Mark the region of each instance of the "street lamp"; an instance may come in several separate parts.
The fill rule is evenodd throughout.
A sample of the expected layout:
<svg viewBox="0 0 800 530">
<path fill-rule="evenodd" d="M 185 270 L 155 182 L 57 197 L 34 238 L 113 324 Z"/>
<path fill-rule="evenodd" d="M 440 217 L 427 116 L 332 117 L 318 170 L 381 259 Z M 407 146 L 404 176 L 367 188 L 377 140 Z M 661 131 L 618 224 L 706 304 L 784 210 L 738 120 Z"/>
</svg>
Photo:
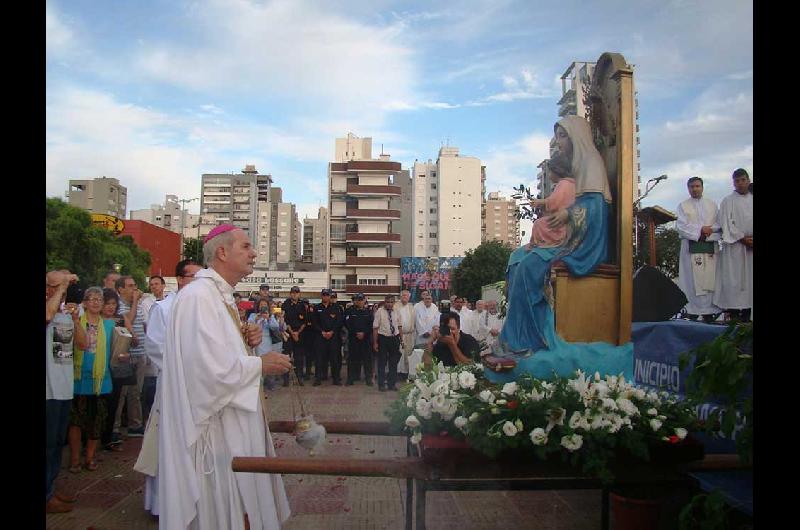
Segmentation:
<svg viewBox="0 0 800 530">
<path fill-rule="evenodd" d="M 181 218 L 180 241 L 180 251 L 181 259 L 185 259 L 184 244 L 185 213 L 185 205 L 190 202 L 197 200 L 199 198 L 193 198 L 191 199 L 179 199 L 175 202 L 181 203 Z"/>
<path fill-rule="evenodd" d="M 652 178 L 647 181 L 645 193 L 640 196 L 633 204 L 634 220 L 635 226 L 634 249 L 634 254 L 638 254 L 638 211 L 640 202 L 651 192 L 658 183 L 668 178 L 667 174 L 663 174 L 658 177 Z"/>
</svg>

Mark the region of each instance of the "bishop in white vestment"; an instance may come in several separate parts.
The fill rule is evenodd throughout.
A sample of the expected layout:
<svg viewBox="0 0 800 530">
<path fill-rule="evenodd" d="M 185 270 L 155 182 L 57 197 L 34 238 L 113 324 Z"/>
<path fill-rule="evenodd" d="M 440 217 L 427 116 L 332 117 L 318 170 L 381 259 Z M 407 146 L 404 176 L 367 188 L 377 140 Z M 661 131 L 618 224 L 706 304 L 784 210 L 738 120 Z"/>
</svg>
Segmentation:
<svg viewBox="0 0 800 530">
<path fill-rule="evenodd" d="M 275 456 L 260 397 L 261 375 L 286 373 L 291 366 L 287 356 L 274 351 L 261 357 L 253 356 L 245 344 L 235 310 L 233 287 L 240 279 L 251 273 L 256 254 L 246 234 L 232 225 L 219 225 L 205 238 L 204 257 L 210 268 L 196 273 L 195 280 L 176 294 L 166 335 L 166 348 L 163 361 L 161 414 L 158 457 L 160 529 L 243 530 L 245 512 L 252 530 L 277 529 L 291 514 L 280 475 L 232 472 L 231 463 L 234 456 Z M 251 327 L 247 337 L 250 346 L 260 342 L 261 327 Z"/>
<path fill-rule="evenodd" d="M 743 170 L 736 170 L 733 177 L 735 190 L 721 201 L 718 217 L 718 222 L 722 230 L 721 248 L 716 275 L 716 282 L 714 298 L 715 305 L 726 310 L 745 310 L 749 313 L 753 303 L 753 195 L 749 190 L 750 176 Z"/>
<path fill-rule="evenodd" d="M 680 203 L 677 209 L 677 229 L 681 240 L 678 284 L 687 298 L 686 312 L 693 317 L 718 314 L 723 311 L 713 303 L 717 262 L 717 242 L 720 236 L 720 228 L 717 222 L 717 205 L 711 200 L 703 197 L 703 181 L 698 177 L 691 177 L 687 183 L 691 197 Z"/>
</svg>

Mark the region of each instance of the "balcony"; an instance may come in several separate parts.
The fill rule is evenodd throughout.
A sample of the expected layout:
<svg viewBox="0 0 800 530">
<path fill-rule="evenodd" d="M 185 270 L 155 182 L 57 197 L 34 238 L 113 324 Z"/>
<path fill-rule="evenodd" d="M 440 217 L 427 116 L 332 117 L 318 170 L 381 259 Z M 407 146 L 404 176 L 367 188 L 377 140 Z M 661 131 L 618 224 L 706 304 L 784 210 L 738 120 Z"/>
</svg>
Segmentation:
<svg viewBox="0 0 800 530">
<path fill-rule="evenodd" d="M 343 163 L 331 163 L 330 171 L 334 172 L 359 171 L 401 171 L 401 162 L 367 160 L 362 161 L 351 161 Z"/>
<path fill-rule="evenodd" d="M 346 243 L 400 243 L 401 239 L 401 235 L 392 233 L 376 233 L 354 232 L 347 232 L 345 237 Z"/>
<path fill-rule="evenodd" d="M 401 196 L 401 190 L 400 186 L 386 185 L 364 185 L 348 184 L 346 189 L 347 195 L 368 197 L 371 196 Z"/>
<path fill-rule="evenodd" d="M 401 289 L 401 285 L 369 285 L 347 284 L 345 286 L 345 292 L 348 294 L 362 293 L 367 294 L 392 294 L 397 295 Z"/>
<path fill-rule="evenodd" d="M 357 266 L 361 267 L 370 266 L 381 266 L 400 267 L 400 258 L 386 257 L 368 257 L 346 256 L 346 266 Z"/>
<path fill-rule="evenodd" d="M 346 217 L 350 219 L 372 219 L 391 220 L 395 219 L 399 220 L 401 216 L 401 212 L 398 210 L 370 209 L 352 209 L 348 208 L 346 211 Z"/>
</svg>

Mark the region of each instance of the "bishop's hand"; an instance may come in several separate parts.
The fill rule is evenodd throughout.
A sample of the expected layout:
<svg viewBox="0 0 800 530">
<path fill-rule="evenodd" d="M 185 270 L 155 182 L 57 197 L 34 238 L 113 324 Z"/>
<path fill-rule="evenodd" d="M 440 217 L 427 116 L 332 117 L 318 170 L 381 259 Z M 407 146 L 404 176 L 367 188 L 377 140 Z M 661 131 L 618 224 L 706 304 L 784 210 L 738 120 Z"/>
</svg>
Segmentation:
<svg viewBox="0 0 800 530">
<path fill-rule="evenodd" d="M 263 332 L 261 326 L 257 325 L 247 325 L 246 334 L 246 339 L 249 346 L 252 347 L 258 346 L 262 342 L 263 336 Z"/>
<path fill-rule="evenodd" d="M 290 357 L 287 355 L 277 352 L 270 352 L 260 357 L 262 363 L 262 375 L 281 375 L 286 373 L 292 368 Z"/>
</svg>

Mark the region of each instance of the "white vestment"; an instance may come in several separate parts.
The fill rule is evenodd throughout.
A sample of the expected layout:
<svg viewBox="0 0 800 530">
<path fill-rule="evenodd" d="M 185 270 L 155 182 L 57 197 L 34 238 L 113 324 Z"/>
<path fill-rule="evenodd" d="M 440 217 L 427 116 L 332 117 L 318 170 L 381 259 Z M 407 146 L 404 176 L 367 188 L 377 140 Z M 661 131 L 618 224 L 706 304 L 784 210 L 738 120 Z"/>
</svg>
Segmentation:
<svg viewBox="0 0 800 530">
<path fill-rule="evenodd" d="M 743 237 L 753 235 L 753 193 L 742 195 L 735 191 L 721 201 L 718 216 L 718 222 L 722 230 L 721 247 L 718 263 L 714 296 L 714 304 L 723 309 L 740 309 L 753 308 L 753 251 L 738 241 Z"/>
<path fill-rule="evenodd" d="M 688 302 L 686 308 L 687 313 L 694 315 L 704 315 L 722 312 L 713 302 L 717 261 L 717 244 L 714 243 L 715 254 L 691 254 L 689 250 L 689 242 L 700 240 L 702 226 L 711 226 L 714 233 L 705 240 L 715 242 L 719 240 L 719 226 L 717 222 L 717 206 L 712 200 L 704 198 L 697 199 L 689 198 L 678 205 L 677 212 L 677 228 L 681 241 L 679 264 L 679 274 L 678 285 L 687 297 Z"/>
<path fill-rule="evenodd" d="M 488 325 L 490 330 L 496 330 L 498 334 L 494 337 L 490 332 L 488 336 L 487 343 L 490 346 L 498 342 L 499 334 L 502 330 L 504 319 L 500 317 L 498 313 L 488 313 Z"/>
<path fill-rule="evenodd" d="M 175 297 L 174 293 L 170 293 L 166 298 L 153 304 L 149 311 L 145 343 L 145 352 L 160 376 L 162 368 L 166 337 L 166 332 L 168 325 L 172 303 Z M 155 456 L 157 460 L 157 449 L 158 429 L 161 405 L 161 377 L 157 378 L 155 396 L 149 417 L 145 437 L 141 451 L 146 451 L 149 446 L 149 436 L 155 436 L 156 446 Z M 155 468 L 156 474 L 145 474 L 144 507 L 154 515 L 159 515 L 158 504 L 158 480 L 156 463 Z M 145 457 L 140 452 L 140 461 Z"/>
<path fill-rule="evenodd" d="M 476 313 L 465 306 L 464 305 L 459 313 L 460 319 L 460 330 L 463 332 L 475 337 L 477 333 L 477 323 L 475 317 Z"/>
<path fill-rule="evenodd" d="M 232 472 L 231 463 L 233 456 L 275 456 L 273 444 L 265 424 L 260 397 L 262 359 L 250 355 L 243 342 L 238 323 L 234 321 L 225 305 L 234 309 L 233 288 L 211 268 L 197 272 L 194 281 L 178 292 L 173 303 L 166 339 L 161 378 L 161 413 L 158 458 L 160 529 L 239 530 L 244 529 L 244 513 L 248 514 L 251 530 L 276 529 L 291 515 L 281 475 Z"/>
<path fill-rule="evenodd" d="M 399 303 L 394 306 L 400 316 L 400 324 L 402 327 L 402 339 L 401 356 L 398 362 L 397 369 L 398 373 L 408 374 L 410 369 L 409 366 L 409 358 L 413 349 L 416 337 L 415 328 L 415 310 L 414 305 L 409 302 L 405 305 Z"/>
<path fill-rule="evenodd" d="M 490 337 L 489 314 L 488 309 L 481 312 L 475 310 L 473 314 L 474 328 L 476 332 L 473 337 L 480 342 L 485 342 L 488 346 Z"/>
<path fill-rule="evenodd" d="M 426 333 L 430 334 L 432 329 L 439 326 L 440 312 L 438 308 L 435 304 L 431 303 L 430 307 L 426 307 L 424 302 L 419 302 L 414 306 L 415 318 L 416 340 L 416 344 L 421 344 L 426 343 L 429 337 L 421 336 Z"/>
</svg>

